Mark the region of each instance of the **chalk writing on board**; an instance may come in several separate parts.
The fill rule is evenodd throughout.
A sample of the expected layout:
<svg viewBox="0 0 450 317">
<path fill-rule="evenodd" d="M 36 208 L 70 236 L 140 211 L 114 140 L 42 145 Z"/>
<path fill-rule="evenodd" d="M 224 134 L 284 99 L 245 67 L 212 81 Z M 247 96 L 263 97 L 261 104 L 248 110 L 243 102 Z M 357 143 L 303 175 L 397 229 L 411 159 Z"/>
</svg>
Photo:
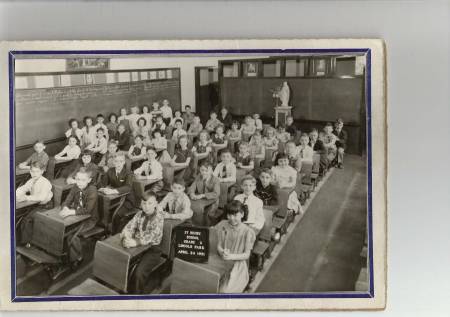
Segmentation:
<svg viewBox="0 0 450 317">
<path fill-rule="evenodd" d="M 184 226 L 186 227 L 177 227 L 175 234 L 175 257 L 191 262 L 204 262 L 208 261 L 209 247 L 209 232 L 208 228 L 204 228 L 194 227 Z"/>
</svg>

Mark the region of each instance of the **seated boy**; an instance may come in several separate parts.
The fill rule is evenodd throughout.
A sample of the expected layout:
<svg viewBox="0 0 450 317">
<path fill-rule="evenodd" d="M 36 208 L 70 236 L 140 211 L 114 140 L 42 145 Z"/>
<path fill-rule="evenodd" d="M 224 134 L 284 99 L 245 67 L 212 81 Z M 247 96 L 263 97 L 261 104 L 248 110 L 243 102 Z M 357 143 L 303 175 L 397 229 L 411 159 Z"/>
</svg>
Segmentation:
<svg viewBox="0 0 450 317">
<path fill-rule="evenodd" d="M 43 176 L 45 170 L 43 166 L 40 162 L 37 161 L 31 164 L 30 171 L 31 178 L 22 186 L 18 187 L 16 191 L 16 198 L 17 202 L 30 201 L 38 201 L 41 205 L 45 205 L 50 202 L 53 196 L 51 183 Z"/>
<path fill-rule="evenodd" d="M 125 169 L 125 162 L 126 162 L 124 154 L 121 152 L 116 155 L 114 159 L 114 166 L 108 170 L 103 178 L 102 187 L 98 191 L 106 195 L 127 194 L 125 202 L 119 210 L 112 224 L 112 232 L 115 233 L 121 230 L 126 219 L 123 219 L 125 214 L 130 210 L 135 208 L 135 198 L 133 190 L 132 192 L 133 174 Z"/>
<path fill-rule="evenodd" d="M 189 170 L 186 170 L 191 163 L 192 159 L 192 151 L 188 147 L 188 140 L 186 135 L 184 135 L 179 138 L 178 142 L 178 146 L 175 147 L 175 152 L 170 164 L 174 169 L 176 176 L 177 177 L 185 179 L 189 179 L 191 174 Z"/>
<path fill-rule="evenodd" d="M 183 180 L 178 179 L 173 182 L 171 189 L 172 191 L 167 194 L 159 204 L 158 208 L 162 211 L 165 219 L 171 219 L 186 220 L 191 218 L 193 214 L 191 207 L 191 203 L 188 197 L 184 191 L 185 189 L 185 184 Z"/>
<path fill-rule="evenodd" d="M 189 105 L 185 105 L 184 112 L 182 116 L 184 121 L 183 128 L 185 130 L 191 129 L 190 128 L 190 126 L 193 122 L 195 115 L 191 110 L 191 106 Z"/>
<path fill-rule="evenodd" d="M 118 126 L 117 131 L 116 138 L 118 142 L 118 149 L 121 151 L 128 151 L 130 147 L 130 134 L 125 123 L 120 123 Z"/>
<path fill-rule="evenodd" d="M 96 117 L 96 122 L 97 120 L 96 126 L 95 124 L 94 128 L 96 131 L 100 128 L 102 128 L 104 131 L 105 138 L 108 140 L 109 139 L 108 130 L 107 126 L 104 123 L 104 116 L 102 114 L 98 114 Z"/>
<path fill-rule="evenodd" d="M 108 148 L 107 141 L 106 137 L 105 137 L 103 128 L 99 128 L 96 133 L 96 140 L 92 143 L 87 146 L 86 149 L 92 151 L 94 155 L 93 158 L 93 162 L 98 164 L 100 161 L 102 157 L 107 151 Z"/>
<path fill-rule="evenodd" d="M 17 166 L 21 169 L 31 170 L 31 165 L 35 162 L 39 162 L 42 167 L 43 167 L 44 171 L 47 169 L 47 165 L 49 160 L 49 157 L 45 151 L 45 146 L 43 142 L 41 141 L 36 141 L 33 147 L 35 152 L 23 162 Z"/>
<path fill-rule="evenodd" d="M 263 168 L 260 173 L 259 177 L 256 184 L 255 196 L 259 198 L 263 201 L 264 205 L 270 206 L 274 206 L 278 204 L 278 195 L 277 191 L 275 187 L 272 183 L 273 181 L 272 172 L 267 168 Z"/>
<path fill-rule="evenodd" d="M 337 150 L 337 167 L 339 168 L 343 168 L 344 154 L 346 147 L 348 136 L 347 132 L 343 129 L 344 124 L 342 118 L 341 120 L 340 118 L 336 120 L 335 127 L 333 133 L 338 139 L 335 144 L 336 144 Z"/>
<path fill-rule="evenodd" d="M 331 123 L 327 123 L 325 127 L 324 128 L 323 143 L 327 153 L 327 157 L 329 162 L 334 162 L 334 160 L 336 156 L 337 149 L 336 145 L 336 141 L 338 140 L 335 134 L 333 134 L 333 127 Z"/>
<path fill-rule="evenodd" d="M 114 140 L 110 140 L 108 145 L 108 149 L 107 153 L 104 154 L 101 160 L 98 165 L 99 167 L 103 169 L 103 172 L 107 172 L 108 168 L 114 167 L 114 158 L 117 154 L 118 148 L 118 142 Z"/>
<path fill-rule="evenodd" d="M 88 150 L 84 150 L 82 154 L 81 155 L 81 160 L 77 160 L 71 168 L 71 172 L 68 176 L 66 180 L 67 184 L 74 184 L 76 183 L 75 178 L 76 175 L 81 168 L 83 168 L 91 174 L 91 177 L 94 183 L 94 185 L 97 181 L 98 171 L 98 167 L 96 164 L 92 163 L 92 152 Z"/>
<path fill-rule="evenodd" d="M 295 168 L 297 172 L 300 172 L 302 164 L 302 161 L 298 152 L 298 150 L 294 142 L 292 141 L 288 141 L 285 146 L 285 153 L 288 159 L 289 165 L 294 168 Z"/>
<path fill-rule="evenodd" d="M 163 170 L 161 163 L 156 160 L 157 154 L 153 147 L 147 147 L 147 160 L 143 162 L 141 166 L 134 171 L 134 175 L 136 176 L 136 179 L 157 180 L 151 186 L 150 190 L 156 193 L 162 189 L 164 185 L 163 182 L 163 174 L 162 170 Z"/>
<path fill-rule="evenodd" d="M 214 171 L 214 175 L 221 181 L 220 201 L 219 203 L 220 207 L 224 207 L 228 200 L 228 196 L 230 187 L 236 183 L 236 174 L 237 172 L 231 152 L 229 149 L 222 150 L 220 155 L 221 161 L 216 167 Z"/>
<path fill-rule="evenodd" d="M 214 222 L 221 216 L 216 212 L 218 211 L 220 192 L 220 181 L 217 177 L 213 175 L 212 167 L 210 162 L 206 161 L 199 166 L 199 174 L 191 185 L 188 190 L 188 194 L 192 201 L 192 208 L 194 212 L 194 218 L 193 220 L 194 224 L 210 226 L 209 225 Z"/>
<path fill-rule="evenodd" d="M 166 98 L 164 101 L 163 99 L 163 105 L 159 108 L 160 112 L 161 110 L 162 118 L 166 126 L 169 125 L 171 120 L 173 116 L 172 108 L 170 107 L 169 102 Z"/>
<path fill-rule="evenodd" d="M 139 294 L 146 293 L 146 287 L 150 274 L 155 266 L 159 261 L 161 251 L 159 246 L 162 240 L 163 232 L 164 214 L 158 207 L 157 196 L 152 192 L 148 192 L 143 195 L 141 203 L 141 211 L 137 212 L 135 216 L 129 221 L 120 234 L 122 241 L 123 248 L 132 248 L 143 245 L 152 245 L 145 253 L 140 260 L 136 268 L 131 288 L 135 293 Z"/>
<path fill-rule="evenodd" d="M 318 139 L 319 134 L 317 129 L 312 129 L 309 135 L 310 139 L 309 145 L 313 150 L 315 152 L 320 155 L 320 170 L 322 171 L 327 168 L 328 163 L 328 159 L 326 154 L 326 150 L 322 141 Z"/>
<path fill-rule="evenodd" d="M 256 188 L 256 181 L 254 177 L 250 175 L 245 175 L 241 182 L 241 186 L 243 193 L 238 195 L 233 199 L 239 201 L 248 207 L 248 211 L 247 216 L 245 221 L 242 221 L 255 231 L 257 235 L 263 227 L 265 222 L 263 207 L 263 201 L 259 198 L 254 195 L 254 192 Z"/>
<path fill-rule="evenodd" d="M 99 219 L 97 207 L 98 195 L 96 186 L 91 183 L 92 179 L 91 173 L 82 167 L 77 173 L 75 177 L 76 186 L 72 187 L 67 197 L 61 206 L 60 216 L 64 218 L 69 216 L 78 215 L 91 215 L 91 217 L 82 223 L 77 231 L 69 240 L 69 259 L 72 261 L 81 261 L 83 257 L 81 242 L 79 238 L 79 235 L 90 230 L 95 227 Z"/>
<path fill-rule="evenodd" d="M 297 128 L 295 125 L 294 120 L 292 116 L 287 116 L 286 119 L 285 131 L 289 133 L 291 138 L 291 139 L 295 141 L 295 137 L 297 133 Z"/>
<path fill-rule="evenodd" d="M 177 142 L 180 137 L 184 135 L 187 135 L 187 133 L 183 128 L 182 120 L 180 119 L 176 119 L 174 123 L 174 128 L 175 128 L 172 134 L 172 140 L 176 142 Z"/>
<path fill-rule="evenodd" d="M 166 125 L 163 120 L 163 117 L 160 115 L 159 114 L 156 118 L 156 121 L 151 130 L 152 132 L 152 133 L 159 130 L 161 135 L 165 135 Z"/>
</svg>

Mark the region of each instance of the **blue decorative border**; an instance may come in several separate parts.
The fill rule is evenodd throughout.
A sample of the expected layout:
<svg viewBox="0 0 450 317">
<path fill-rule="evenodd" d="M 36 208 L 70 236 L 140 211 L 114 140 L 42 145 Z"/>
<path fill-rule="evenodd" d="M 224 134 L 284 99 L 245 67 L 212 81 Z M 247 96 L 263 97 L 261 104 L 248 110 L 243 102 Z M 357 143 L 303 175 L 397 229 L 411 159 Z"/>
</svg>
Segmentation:
<svg viewBox="0 0 450 317">
<path fill-rule="evenodd" d="M 10 243 L 11 249 L 11 302 L 41 302 L 64 301 L 115 300 L 140 300 L 173 299 L 214 299 L 221 298 L 225 299 L 238 298 L 365 298 L 374 298 L 374 274 L 373 251 L 372 184 L 372 158 L 371 103 L 371 50 L 367 48 L 351 49 L 251 49 L 209 50 L 91 50 L 87 51 L 83 50 L 29 51 L 9 51 L 9 108 L 10 152 L 10 198 L 11 214 L 10 221 L 11 239 Z M 270 54 L 315 53 L 366 53 L 366 115 L 367 151 L 368 193 L 367 197 L 368 215 L 368 228 L 369 292 L 333 292 L 311 293 L 262 293 L 240 294 L 220 294 L 146 295 L 83 296 L 16 296 L 16 263 L 15 240 L 15 123 L 14 90 L 14 63 L 17 55 L 61 55 L 66 54 L 97 55 L 154 54 L 162 55 L 191 54 Z"/>
</svg>

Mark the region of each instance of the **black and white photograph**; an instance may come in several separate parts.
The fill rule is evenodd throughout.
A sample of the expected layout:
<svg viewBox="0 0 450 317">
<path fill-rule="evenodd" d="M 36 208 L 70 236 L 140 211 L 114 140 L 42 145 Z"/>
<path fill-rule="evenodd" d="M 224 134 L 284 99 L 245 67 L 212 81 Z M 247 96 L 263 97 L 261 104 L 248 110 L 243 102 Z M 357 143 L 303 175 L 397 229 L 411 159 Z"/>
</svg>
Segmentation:
<svg viewBox="0 0 450 317">
<path fill-rule="evenodd" d="M 14 301 L 140 300 L 200 298 L 284 298 L 373 298 L 375 285 L 373 245 L 384 246 L 384 238 L 374 242 L 372 191 L 371 93 L 371 50 L 364 47 L 353 49 L 330 49 L 278 51 L 243 50 L 217 53 L 212 51 L 166 53 L 116 52 L 96 54 L 93 50 L 70 55 L 66 52 L 15 53 L 10 74 L 13 121 L 13 167 L 11 237 L 11 287 Z"/>
</svg>

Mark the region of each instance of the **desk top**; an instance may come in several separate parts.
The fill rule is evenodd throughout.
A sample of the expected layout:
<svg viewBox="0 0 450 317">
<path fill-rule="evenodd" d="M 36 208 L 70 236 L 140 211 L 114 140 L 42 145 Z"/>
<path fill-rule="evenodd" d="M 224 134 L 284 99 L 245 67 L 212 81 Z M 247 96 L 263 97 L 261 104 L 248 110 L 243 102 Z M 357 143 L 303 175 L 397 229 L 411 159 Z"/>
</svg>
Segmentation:
<svg viewBox="0 0 450 317">
<path fill-rule="evenodd" d="M 75 185 L 73 184 L 68 184 L 64 178 L 59 178 L 51 181 L 51 184 L 56 187 L 60 187 L 64 189 L 65 188 L 70 188 Z"/>
<path fill-rule="evenodd" d="M 16 176 L 22 175 L 29 174 L 30 170 L 28 169 L 22 169 L 18 167 L 16 167 L 15 170 Z"/>
<path fill-rule="evenodd" d="M 142 176 L 135 176 L 135 182 L 137 182 L 145 186 L 148 185 L 155 183 L 163 179 L 149 179 L 145 178 Z"/>
<path fill-rule="evenodd" d="M 99 197 L 106 199 L 110 199 L 110 200 L 118 198 L 129 194 L 129 192 L 124 193 L 120 194 L 110 194 L 108 195 L 104 193 L 99 191 L 98 194 Z"/>
<path fill-rule="evenodd" d="M 33 206 L 35 206 L 39 205 L 39 201 L 23 201 L 21 202 L 17 202 L 16 205 L 16 210 L 17 210 Z"/>
<path fill-rule="evenodd" d="M 57 165 L 65 163 L 69 163 L 73 161 L 73 159 L 68 160 L 66 159 L 56 159 L 55 157 L 55 164 Z"/>
<path fill-rule="evenodd" d="M 46 211 L 40 212 L 38 213 L 40 214 L 58 222 L 63 223 L 66 227 L 77 223 L 87 219 L 90 218 L 90 215 L 78 215 L 70 216 L 63 218 L 59 215 L 60 210 L 61 212 L 61 207 L 59 206 L 52 209 Z"/>
<path fill-rule="evenodd" d="M 147 245 L 143 246 L 142 245 L 132 248 L 124 248 L 121 241 L 120 234 L 116 234 L 116 235 L 110 237 L 105 240 L 97 242 L 106 245 L 111 248 L 115 250 L 132 258 L 136 257 L 136 256 L 141 254 L 147 250 L 151 247 L 151 245 Z"/>
</svg>

